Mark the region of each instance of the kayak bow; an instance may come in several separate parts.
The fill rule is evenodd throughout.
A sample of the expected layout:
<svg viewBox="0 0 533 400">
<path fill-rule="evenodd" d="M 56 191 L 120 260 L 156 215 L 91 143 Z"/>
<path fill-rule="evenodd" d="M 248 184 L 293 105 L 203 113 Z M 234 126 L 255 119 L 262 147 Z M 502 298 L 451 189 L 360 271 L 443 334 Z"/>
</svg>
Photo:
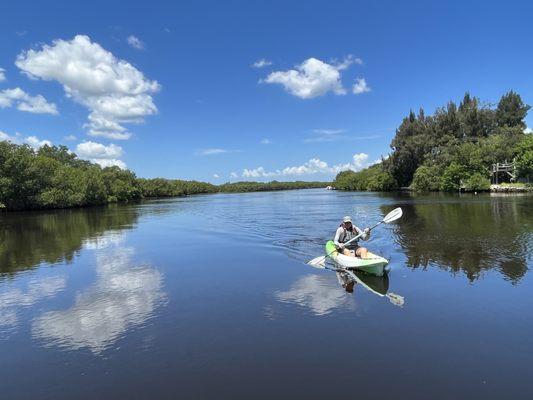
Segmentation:
<svg viewBox="0 0 533 400">
<path fill-rule="evenodd" d="M 331 260 L 345 269 L 350 270 L 357 270 L 378 276 L 383 276 L 385 272 L 387 272 L 386 266 L 388 265 L 388 260 L 382 257 L 369 252 L 366 258 L 355 257 L 347 256 L 338 252 L 333 241 L 328 241 L 325 246 L 326 252 Z"/>
</svg>

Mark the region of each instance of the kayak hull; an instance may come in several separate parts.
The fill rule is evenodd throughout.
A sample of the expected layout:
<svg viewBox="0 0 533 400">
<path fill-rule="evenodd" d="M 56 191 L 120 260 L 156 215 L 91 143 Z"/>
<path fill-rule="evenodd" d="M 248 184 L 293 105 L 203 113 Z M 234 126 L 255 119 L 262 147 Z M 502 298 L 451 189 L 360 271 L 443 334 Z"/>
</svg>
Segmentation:
<svg viewBox="0 0 533 400">
<path fill-rule="evenodd" d="M 345 269 L 361 271 L 378 276 L 383 276 L 387 271 L 388 261 L 384 258 L 369 252 L 367 258 L 363 259 L 356 257 L 352 257 L 341 254 L 337 251 L 336 247 L 332 240 L 326 243 L 326 253 L 331 260 L 340 266 Z"/>
</svg>

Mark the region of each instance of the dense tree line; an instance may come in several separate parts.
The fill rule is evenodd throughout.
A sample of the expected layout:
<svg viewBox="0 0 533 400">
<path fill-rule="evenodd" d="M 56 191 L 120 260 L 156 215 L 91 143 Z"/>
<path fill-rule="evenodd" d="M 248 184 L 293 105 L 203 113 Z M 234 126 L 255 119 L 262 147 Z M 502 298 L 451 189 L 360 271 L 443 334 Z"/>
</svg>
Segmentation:
<svg viewBox="0 0 533 400">
<path fill-rule="evenodd" d="M 224 192 L 240 192 L 295 189 L 317 187 L 325 187 L 327 183 L 315 182 L 272 182 L 268 183 L 250 182 L 227 183 L 219 186 L 203 182 L 157 178 L 153 179 L 137 178 L 133 172 L 115 167 L 103 168 L 96 164 L 80 159 L 65 146 L 44 146 L 36 150 L 27 145 L 19 145 L 4 141 L 0 141 L 0 208 L 8 210 L 19 210 L 76 207 L 135 201 L 143 198 L 184 196 L 194 194 Z"/>
<path fill-rule="evenodd" d="M 244 192 L 272 191 L 297 189 L 318 188 L 324 188 L 329 184 L 324 182 L 307 182 L 303 181 L 285 182 L 274 181 L 268 182 L 258 182 L 242 181 L 244 182 L 226 183 L 219 186 L 218 187 L 221 192 L 231 193 Z"/>
<path fill-rule="evenodd" d="M 44 146 L 36 151 L 26 145 L 17 145 L 3 140 L 0 144 L 0 202 L 3 207 L 9 210 L 14 210 L 48 208 L 60 208 L 104 204 L 112 202 L 130 201 L 141 198 L 141 192 L 135 176 L 131 171 L 122 170 L 117 167 L 102 168 L 95 164 L 79 159 L 64 146 Z"/>
<path fill-rule="evenodd" d="M 519 176 L 526 179 L 533 179 L 533 135 L 524 133 L 526 126 L 524 120 L 530 107 L 524 103 L 518 94 L 511 91 L 502 96 L 496 107 L 480 103 L 478 99 L 466 93 L 463 99 L 458 106 L 452 101 L 444 107 L 438 108 L 433 115 L 426 116 L 422 108 L 418 115 L 411 111 L 398 128 L 391 144 L 392 152 L 389 157 L 378 164 L 359 172 L 346 171 L 338 174 L 334 183 L 335 188 L 343 190 L 388 190 L 408 186 L 418 191 L 488 190 L 490 182 L 491 167 L 493 163 L 516 160 Z"/>
<path fill-rule="evenodd" d="M 174 180 L 161 178 L 147 179 L 139 178 L 138 182 L 140 186 L 143 197 L 172 197 L 189 195 L 194 194 L 213 193 L 218 192 L 217 186 L 209 183 L 194 181 Z"/>
</svg>

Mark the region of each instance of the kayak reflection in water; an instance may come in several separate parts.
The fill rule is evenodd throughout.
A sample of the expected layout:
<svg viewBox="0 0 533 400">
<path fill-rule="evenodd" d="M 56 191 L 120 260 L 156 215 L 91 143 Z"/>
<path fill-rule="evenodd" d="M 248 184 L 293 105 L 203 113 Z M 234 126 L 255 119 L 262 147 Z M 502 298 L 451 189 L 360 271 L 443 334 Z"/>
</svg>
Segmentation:
<svg viewBox="0 0 533 400">
<path fill-rule="evenodd" d="M 363 230 L 353 225 L 352 220 L 350 216 L 345 216 L 340 226 L 337 228 L 334 239 L 334 244 L 341 253 L 347 256 L 355 257 L 366 258 L 368 251 L 365 247 L 361 247 L 358 243 L 359 239 L 352 242 L 345 246 L 345 243 L 357 236 L 362 234 L 361 239 L 367 241 L 370 237 L 370 229 L 366 228 Z"/>
<path fill-rule="evenodd" d="M 339 283 L 348 293 L 353 293 L 356 282 L 348 273 L 340 271 L 336 271 L 336 275 Z"/>
<path fill-rule="evenodd" d="M 339 284 L 349 293 L 353 293 L 356 286 L 358 285 L 362 286 L 371 292 L 379 296 L 388 298 L 391 303 L 396 306 L 403 307 L 405 301 L 404 297 L 388 291 L 389 287 L 389 277 L 386 275 L 380 277 L 363 273 L 358 271 L 343 271 L 337 270 L 336 273 Z"/>
</svg>

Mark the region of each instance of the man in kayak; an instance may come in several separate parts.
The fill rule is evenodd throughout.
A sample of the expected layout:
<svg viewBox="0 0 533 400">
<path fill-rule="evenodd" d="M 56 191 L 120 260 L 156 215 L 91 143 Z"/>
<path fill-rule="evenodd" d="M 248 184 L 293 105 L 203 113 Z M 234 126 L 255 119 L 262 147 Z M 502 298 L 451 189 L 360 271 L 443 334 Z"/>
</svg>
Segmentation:
<svg viewBox="0 0 533 400">
<path fill-rule="evenodd" d="M 352 220 L 350 216 L 344 216 L 342 223 L 337 230 L 334 239 L 334 243 L 339 250 L 343 254 L 347 256 L 365 258 L 367 257 L 367 248 L 359 246 L 358 239 L 345 246 L 345 243 L 358 235 L 362 234 L 361 239 L 367 241 L 370 236 L 370 229 L 366 228 L 363 230 L 353 225 Z"/>
</svg>

